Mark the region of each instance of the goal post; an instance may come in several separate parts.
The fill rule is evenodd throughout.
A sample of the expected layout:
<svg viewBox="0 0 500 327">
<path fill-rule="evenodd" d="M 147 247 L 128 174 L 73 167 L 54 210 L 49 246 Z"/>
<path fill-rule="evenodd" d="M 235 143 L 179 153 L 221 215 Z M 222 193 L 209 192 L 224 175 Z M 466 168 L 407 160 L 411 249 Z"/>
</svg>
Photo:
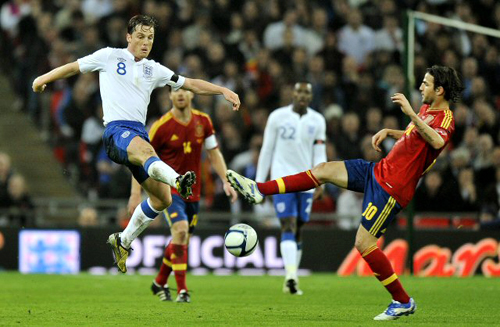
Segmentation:
<svg viewBox="0 0 500 327">
<path fill-rule="evenodd" d="M 415 50 L 415 24 L 416 20 L 421 20 L 438 24 L 458 29 L 485 35 L 497 38 L 500 38 L 500 30 L 499 30 L 444 17 L 411 10 L 407 10 L 403 13 L 404 37 L 404 42 L 405 46 L 404 51 L 403 62 L 405 78 L 405 95 L 411 100 L 411 93 L 415 86 L 414 66 Z M 407 216 L 407 240 L 409 248 L 408 254 L 410 272 L 413 276 L 414 269 L 413 264 L 413 258 L 415 251 L 413 242 L 414 236 L 414 226 L 413 222 L 415 213 L 413 200 L 406 208 Z"/>
</svg>

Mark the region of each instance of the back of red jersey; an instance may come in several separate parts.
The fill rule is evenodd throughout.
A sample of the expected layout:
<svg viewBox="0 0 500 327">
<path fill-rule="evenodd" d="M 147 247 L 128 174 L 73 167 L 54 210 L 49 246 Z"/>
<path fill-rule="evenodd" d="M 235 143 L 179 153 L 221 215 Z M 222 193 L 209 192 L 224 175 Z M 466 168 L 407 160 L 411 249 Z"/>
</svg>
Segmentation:
<svg viewBox="0 0 500 327">
<path fill-rule="evenodd" d="M 443 139 L 445 143 L 444 146 L 436 150 L 427 142 L 421 136 L 413 122 L 408 125 L 403 135 L 395 144 L 393 148 L 387 156 L 374 166 L 375 177 L 379 184 L 404 207 L 410 202 L 413 197 L 418 182 L 421 176 L 430 169 L 438 156 L 450 140 L 455 128 L 453 115 L 450 109 L 442 110 L 428 110 L 430 105 L 423 105 L 420 110 L 418 116 L 438 133 Z"/>
<path fill-rule="evenodd" d="M 149 135 L 151 143 L 161 160 L 165 162 L 179 174 L 183 174 L 190 170 L 195 172 L 197 179 L 197 183 L 193 185 L 193 195 L 187 200 L 190 202 L 199 201 L 201 189 L 200 183 L 201 179 L 201 157 L 202 149 L 205 139 L 214 134 L 214 129 L 211 120 L 208 115 L 197 110 L 192 110 L 192 116 L 190 121 L 186 123 L 179 121 L 169 112 L 156 121 L 151 128 Z M 176 189 L 172 188 L 172 194 L 178 194 Z"/>
</svg>

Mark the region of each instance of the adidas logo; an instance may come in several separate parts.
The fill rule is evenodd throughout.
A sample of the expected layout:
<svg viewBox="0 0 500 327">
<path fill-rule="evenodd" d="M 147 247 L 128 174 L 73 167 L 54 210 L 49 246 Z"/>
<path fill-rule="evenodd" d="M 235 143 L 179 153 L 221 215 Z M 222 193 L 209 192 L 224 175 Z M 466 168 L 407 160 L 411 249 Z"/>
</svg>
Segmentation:
<svg viewBox="0 0 500 327">
<path fill-rule="evenodd" d="M 171 137 L 170 141 L 174 141 L 179 139 L 179 137 L 175 134 Z"/>
</svg>

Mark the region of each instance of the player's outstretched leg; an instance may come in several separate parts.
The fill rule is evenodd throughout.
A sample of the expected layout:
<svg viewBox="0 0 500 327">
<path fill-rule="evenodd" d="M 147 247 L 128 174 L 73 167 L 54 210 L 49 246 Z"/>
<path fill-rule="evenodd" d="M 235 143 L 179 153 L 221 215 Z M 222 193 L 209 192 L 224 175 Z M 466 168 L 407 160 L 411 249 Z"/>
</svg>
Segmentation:
<svg viewBox="0 0 500 327">
<path fill-rule="evenodd" d="M 226 176 L 229 182 L 233 188 L 242 194 L 247 201 L 253 204 L 257 204 L 262 202 L 264 198 L 260 192 L 257 186 L 256 182 L 241 175 L 232 170 L 227 170 Z"/>
<path fill-rule="evenodd" d="M 312 173 L 311 170 L 305 171 L 294 175 L 290 175 L 263 183 L 258 183 L 239 174 L 229 169 L 225 175 L 235 190 L 239 191 L 250 203 L 255 204 L 261 203 L 265 195 L 281 194 L 305 191 L 315 188 L 321 184 Z"/>
<path fill-rule="evenodd" d="M 115 233 L 110 235 L 107 241 L 112 250 L 113 256 L 114 256 L 115 262 L 118 268 L 122 273 L 126 273 L 127 271 L 126 265 L 126 261 L 129 255 L 133 248 L 125 248 L 122 244 L 120 236 L 120 233 Z"/>
<path fill-rule="evenodd" d="M 408 303 L 401 303 L 397 301 L 393 300 L 392 302 L 384 312 L 374 317 L 374 320 L 384 321 L 385 320 L 395 320 L 403 316 L 407 316 L 414 313 L 418 307 L 412 297 Z"/>
<path fill-rule="evenodd" d="M 179 193 L 180 196 L 186 199 L 187 198 L 192 195 L 192 188 L 191 186 L 196 183 L 196 176 L 194 172 L 192 171 L 188 171 L 183 175 L 179 175 L 176 179 L 176 188 Z"/>
</svg>

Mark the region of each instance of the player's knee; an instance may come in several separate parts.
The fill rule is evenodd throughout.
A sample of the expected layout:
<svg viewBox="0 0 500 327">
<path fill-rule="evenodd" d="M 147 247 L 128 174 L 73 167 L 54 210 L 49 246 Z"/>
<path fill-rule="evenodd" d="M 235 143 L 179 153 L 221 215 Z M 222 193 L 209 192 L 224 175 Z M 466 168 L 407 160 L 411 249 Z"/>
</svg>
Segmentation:
<svg viewBox="0 0 500 327">
<path fill-rule="evenodd" d="M 281 220 L 281 231 L 283 232 L 287 232 L 296 233 L 297 228 L 296 225 L 295 221 L 291 219 L 286 219 L 286 218 Z"/>
<path fill-rule="evenodd" d="M 170 194 L 166 194 L 168 195 L 165 195 L 160 198 L 151 198 L 151 203 L 156 210 L 161 211 L 169 207 L 172 203 L 172 198 Z"/>
<path fill-rule="evenodd" d="M 184 244 L 187 242 L 188 236 L 188 230 L 186 229 L 181 229 L 177 231 L 177 234 L 180 241 Z"/>
<path fill-rule="evenodd" d="M 354 245 L 358 252 L 362 253 L 366 250 L 373 245 L 374 245 L 372 241 L 371 243 L 371 240 L 368 240 L 361 237 L 356 237 L 355 243 Z"/>
</svg>

